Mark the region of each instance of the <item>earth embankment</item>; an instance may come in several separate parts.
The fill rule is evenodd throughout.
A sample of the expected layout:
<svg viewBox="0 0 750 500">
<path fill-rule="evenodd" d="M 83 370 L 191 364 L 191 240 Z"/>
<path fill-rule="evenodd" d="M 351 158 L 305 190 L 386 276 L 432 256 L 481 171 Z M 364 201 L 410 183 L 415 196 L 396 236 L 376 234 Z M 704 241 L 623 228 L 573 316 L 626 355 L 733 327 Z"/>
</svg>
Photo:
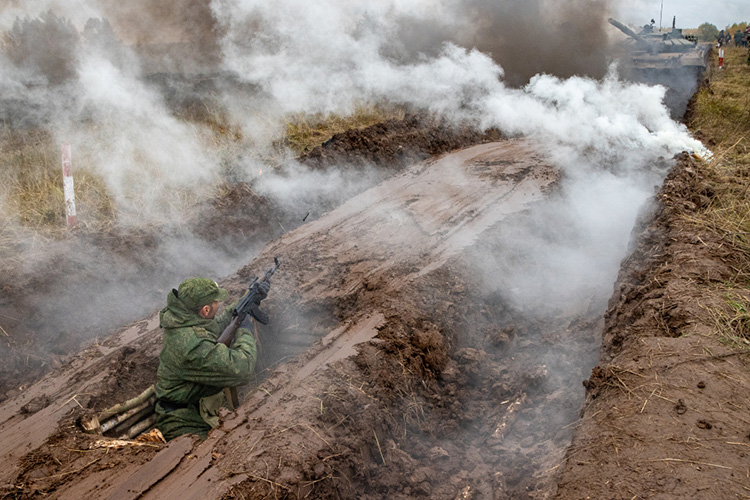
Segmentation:
<svg viewBox="0 0 750 500">
<path fill-rule="evenodd" d="M 586 382 L 587 396 L 556 498 L 745 498 L 749 489 L 747 451 L 750 444 L 748 410 L 748 352 L 742 339 L 727 337 L 717 312 L 727 308 L 726 284 L 742 281 L 745 255 L 709 227 L 696 225 L 695 217 L 711 203 L 717 189 L 716 179 L 707 174 L 703 165 L 684 154 L 666 180 L 650 211 L 646 212 L 636 233 L 637 247 L 623 263 L 618 282 L 606 314 L 601 359 Z"/>
<path fill-rule="evenodd" d="M 153 315 L 78 356 L 72 363 L 5 404 L 0 437 L 7 443 L 3 480 L 13 486 L 18 497 L 42 494 L 51 498 L 183 498 L 314 497 L 407 498 L 417 496 L 454 499 L 458 495 L 518 498 L 552 494 L 582 394 L 580 383 L 592 365 L 598 344 L 598 318 L 590 303 L 545 317 L 524 314 L 497 294 L 487 294 L 477 287 L 483 268 L 470 262 L 477 247 L 491 244 L 501 222 L 523 217 L 556 189 L 558 174 L 532 144 L 519 139 L 479 145 L 414 166 L 268 245 L 255 260 L 222 283 L 235 295 L 277 255 L 282 261 L 266 306 L 275 323 L 261 332 L 261 385 L 244 396 L 245 403 L 201 444 L 185 436 L 162 448 L 149 446 L 113 451 L 97 447 L 97 439 L 77 431 L 74 421 L 84 408 L 97 409 L 134 394 L 153 378 L 160 335 Z"/>
</svg>

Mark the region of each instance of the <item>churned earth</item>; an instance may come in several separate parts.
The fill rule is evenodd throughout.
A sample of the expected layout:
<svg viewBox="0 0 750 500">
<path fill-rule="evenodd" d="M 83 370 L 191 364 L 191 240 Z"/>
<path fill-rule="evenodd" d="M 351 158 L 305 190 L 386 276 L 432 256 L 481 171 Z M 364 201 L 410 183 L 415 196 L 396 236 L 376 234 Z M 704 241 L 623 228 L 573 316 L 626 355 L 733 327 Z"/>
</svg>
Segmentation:
<svg viewBox="0 0 750 500">
<path fill-rule="evenodd" d="M 612 297 L 591 297 L 565 308 L 519 307 L 477 286 L 486 270 L 475 262 L 484 251 L 502 251 L 505 225 L 529 223 L 542 200 L 555 196 L 560 176 L 536 146 L 522 139 L 449 134 L 437 150 L 407 148 L 412 133 L 430 145 L 431 129 L 410 126 L 407 134 L 389 134 L 389 128 L 376 127 L 335 137 L 307 159 L 324 169 L 335 155 L 372 162 L 371 152 L 404 159 L 384 182 L 284 233 L 268 228 L 268 242 L 259 255 L 221 283 L 235 297 L 278 256 L 282 262 L 264 305 L 273 322 L 259 330 L 260 354 L 257 383 L 241 392 L 242 403 L 203 444 L 186 435 L 169 443 L 114 447 L 79 430 L 77 419 L 138 394 L 154 381 L 161 339 L 155 312 L 86 348 L 25 389 L 8 395 L 0 405 L 1 483 L 3 498 L 205 499 L 306 498 L 576 499 L 581 498 L 742 498 L 750 494 L 747 354 L 716 341 L 707 303 L 723 300 L 700 286 L 735 278 L 739 255 L 715 235 L 695 229 L 688 217 L 711 201 L 713 181 L 689 155 L 681 156 L 653 202 L 643 212 L 633 233 L 633 251 L 623 262 Z M 238 187 L 227 202 L 216 206 L 218 222 L 255 193 Z M 526 257 L 517 253 L 511 257 L 520 265 Z"/>
<path fill-rule="evenodd" d="M 17 244 L 24 249 L 0 261 L 0 355 L 5 360 L 0 367 L 0 402 L 14 395 L 53 368 L 59 367 L 91 341 L 105 338 L 123 325 L 140 318 L 157 308 L 170 288 L 183 278 L 176 271 L 173 245 L 195 246 L 198 254 L 206 245 L 217 249 L 227 257 L 242 264 L 267 242 L 302 224 L 313 220 L 360 191 L 368 184 L 357 185 L 301 203 L 299 208 L 284 207 L 272 199 L 255 193 L 251 182 L 234 182 L 229 179 L 213 197 L 200 203 L 192 214 L 186 214 L 186 221 L 174 224 L 91 229 L 82 224 L 70 237 L 45 241 L 44 237 Z M 362 130 L 353 129 L 337 135 L 298 160 L 309 168 L 325 171 L 345 168 L 355 174 L 368 175 L 374 184 L 408 165 L 431 156 L 499 137 L 496 133 L 480 134 L 469 128 L 449 126 L 435 119 L 408 115 L 402 120 L 390 120 Z M 125 274 L 117 273 L 112 269 L 125 269 Z M 207 267 L 207 276 L 215 274 Z"/>
</svg>

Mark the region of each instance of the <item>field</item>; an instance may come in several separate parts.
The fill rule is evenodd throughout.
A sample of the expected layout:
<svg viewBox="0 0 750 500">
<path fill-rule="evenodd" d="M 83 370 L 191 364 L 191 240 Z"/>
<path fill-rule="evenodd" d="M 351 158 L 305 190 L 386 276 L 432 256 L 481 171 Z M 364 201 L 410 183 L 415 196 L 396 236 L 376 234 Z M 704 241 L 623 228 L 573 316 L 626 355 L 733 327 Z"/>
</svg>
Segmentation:
<svg viewBox="0 0 750 500">
<path fill-rule="evenodd" d="M 216 182 L 216 188 L 183 199 L 193 214 L 171 227 L 123 223 L 104 184 L 80 162 L 81 228 L 65 231 L 56 151 L 52 139 L 38 132 L 3 132 L 3 201 L 22 219 L 3 221 L 3 331 L 5 364 L 0 400 L 0 438 L 3 444 L 2 498 L 495 498 L 744 498 L 750 491 L 747 468 L 750 340 L 750 72 L 744 51 L 728 48 L 724 70 L 712 66 L 685 119 L 690 129 L 712 152 L 712 157 L 679 154 L 656 193 L 641 210 L 615 281 L 595 283 L 582 271 L 562 276 L 581 283 L 581 294 L 545 294 L 545 303 L 528 299 L 560 284 L 543 279 L 562 265 L 574 224 L 557 205 L 570 174 L 558 169 L 549 150 L 529 138 L 457 127 L 424 114 L 367 107 L 349 121 L 330 116 L 297 116 L 289 124 L 284 141 L 313 172 L 369 175 L 371 181 L 291 208 L 256 193 L 258 179 Z M 222 283 L 234 297 L 278 255 L 283 261 L 264 306 L 275 320 L 258 334 L 261 348 L 256 384 L 241 391 L 242 403 L 203 444 L 184 436 L 165 445 L 109 445 L 79 429 L 77 419 L 134 396 L 154 382 L 161 340 L 156 313 L 178 272 L 166 272 L 162 241 L 187 229 L 203 241 L 234 249 L 258 244 L 251 260 L 240 251 Z M 120 281 L 107 274 L 107 263 L 81 257 L 99 254 L 123 259 L 137 275 L 163 273 L 153 291 L 142 292 L 136 279 L 125 287 L 141 302 L 118 316 L 89 314 L 104 305 L 88 296 L 39 308 L 72 284 L 62 278 L 73 271 L 95 291 Z M 245 139 L 216 122 L 207 141 L 233 154 Z M 82 302 L 94 303 L 52 337 L 43 326 Z M 538 247 L 551 242 L 554 252 L 537 253 Z"/>
</svg>

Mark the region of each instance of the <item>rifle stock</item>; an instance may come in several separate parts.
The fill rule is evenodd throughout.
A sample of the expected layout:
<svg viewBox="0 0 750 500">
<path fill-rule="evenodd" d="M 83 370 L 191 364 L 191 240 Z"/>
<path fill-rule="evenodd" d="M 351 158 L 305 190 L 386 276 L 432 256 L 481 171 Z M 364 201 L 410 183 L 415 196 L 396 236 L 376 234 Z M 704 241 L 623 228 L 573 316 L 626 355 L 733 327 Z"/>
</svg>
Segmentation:
<svg viewBox="0 0 750 500">
<path fill-rule="evenodd" d="M 233 318 L 217 340 L 217 343 L 221 343 L 229 347 L 231 344 L 241 323 L 244 318 L 240 318 L 237 314 L 237 316 L 233 316 Z"/>
</svg>

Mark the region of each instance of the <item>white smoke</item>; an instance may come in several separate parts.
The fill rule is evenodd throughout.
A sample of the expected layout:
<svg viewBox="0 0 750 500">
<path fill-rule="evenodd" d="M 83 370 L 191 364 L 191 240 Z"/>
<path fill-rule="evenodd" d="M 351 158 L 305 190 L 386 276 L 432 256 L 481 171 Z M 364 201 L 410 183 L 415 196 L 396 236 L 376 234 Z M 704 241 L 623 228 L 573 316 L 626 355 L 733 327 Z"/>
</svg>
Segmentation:
<svg viewBox="0 0 750 500">
<path fill-rule="evenodd" d="M 210 6 L 224 33 L 222 67 L 261 90 L 251 96 L 233 94 L 220 97 L 247 137 L 255 139 L 253 147 L 262 148 L 279 138 L 284 120 L 296 113 L 352 113 L 356 105 L 384 102 L 410 105 L 458 122 L 472 123 L 481 129 L 496 127 L 506 133 L 540 137 L 565 157 L 578 156 L 625 163 L 612 167 L 633 169 L 654 157 L 669 156 L 682 149 L 701 150 L 684 128 L 671 120 L 663 105 L 664 89 L 620 82 L 612 69 L 602 81 L 581 77 L 562 79 L 540 73 L 520 90 L 503 84 L 504 70 L 490 56 L 475 49 L 446 42 L 435 56 L 396 57 L 400 22 L 424 16 L 425 27 L 462 25 L 482 8 L 499 10 L 512 8 L 486 6 L 480 1 L 396 0 L 374 3 L 362 0 L 348 2 L 283 0 L 272 4 L 258 0 L 214 0 Z M 83 50 L 78 59 L 78 78 L 74 102 L 53 120 L 60 141 L 72 142 L 92 160 L 95 170 L 103 175 L 121 210 L 153 215 L 152 220 L 171 218 L 182 210 L 175 192 L 216 181 L 223 159 L 202 140 L 205 130 L 175 118 L 158 93 L 146 84 L 132 56 L 127 66 L 107 60 L 106 54 Z M 60 12 L 105 16 L 106 12 L 87 0 Z M 29 4 L 26 13 L 33 16 L 35 9 L 56 8 L 54 2 Z M 544 1 L 527 8 L 530 13 L 544 12 Z M 91 120 L 96 126 L 80 127 L 81 119 Z M 18 82 L 3 82 L 3 88 L 15 88 Z M 50 93 L 49 100 L 59 99 L 59 93 Z"/>
<path fill-rule="evenodd" d="M 388 38 L 396 21 L 407 14 L 429 6 L 442 6 L 442 2 L 380 2 L 374 7 L 371 2 L 317 2 L 313 4 L 291 0 L 273 3 L 245 0 L 236 2 L 213 2 L 216 15 L 229 29 L 224 41 L 225 65 L 250 82 L 260 85 L 282 113 L 299 112 L 348 113 L 357 102 L 385 101 L 408 104 L 440 114 L 457 121 L 470 121 L 484 128 L 495 126 L 506 132 L 528 135 L 540 134 L 577 149 L 625 153 L 672 154 L 683 149 L 700 150 L 700 144 L 689 136 L 686 129 L 671 120 L 663 105 L 664 88 L 619 82 L 612 68 L 602 82 L 578 76 L 564 80 L 547 75 L 537 75 L 523 90 L 511 89 L 502 83 L 503 70 L 487 54 L 447 43 L 438 56 L 407 63 L 383 55 L 392 41 Z"/>
<path fill-rule="evenodd" d="M 212 0 L 211 8 L 220 29 L 222 54 L 216 66 L 257 90 L 250 93 L 218 90 L 217 101 L 225 104 L 233 126 L 241 127 L 251 161 L 240 162 L 250 179 L 263 167 L 258 153 L 278 140 L 290 115 L 305 113 L 352 114 L 358 105 L 384 103 L 405 105 L 484 130 L 495 126 L 506 134 L 532 137 L 564 173 L 564 195 L 550 212 L 572 237 L 560 237 L 558 227 L 546 232 L 513 229 L 537 262 L 538 280 L 508 271 L 502 280 L 524 300 L 533 296 L 529 281 L 540 284 L 533 293 L 552 290 L 565 295 L 564 283 L 583 286 L 596 280 L 611 284 L 639 207 L 663 177 L 664 169 L 652 169 L 655 163 L 685 149 L 705 154 L 702 144 L 692 138 L 685 127 L 671 120 L 663 102 L 664 88 L 621 82 L 612 68 L 603 79 L 580 76 L 563 79 L 542 72 L 520 87 L 507 85 L 501 60 L 543 59 L 543 53 L 487 54 L 466 42 L 480 35 L 450 36 L 450 30 L 466 29 L 486 11 L 482 28 L 488 34 L 500 13 L 518 13 L 518 23 L 545 21 L 551 2 L 508 2 L 416 0 L 353 1 L 254 0 Z M 226 154 L 209 141 L 210 131 L 175 117 L 160 92 L 147 82 L 134 58 L 83 49 L 76 58 L 77 79 L 62 89 L 41 89 L 7 61 L 0 59 L 0 86 L 13 92 L 34 95 L 32 101 L 53 110 L 49 124 L 59 141 L 73 143 L 74 159 L 83 158 L 105 181 L 123 218 L 138 223 L 179 221 L 200 195 L 220 179 Z M 315 200 L 366 187 L 376 176 L 312 172 L 291 164 L 283 173 L 266 168 L 260 188 L 284 207 L 294 206 L 295 200 Z M 106 17 L 108 12 L 92 0 L 68 3 L 60 16 L 75 12 L 79 28 L 87 16 Z M 0 20 L 9 29 L 12 15 L 38 15 L 41 9 L 55 8 L 57 3 L 39 1 L 4 11 Z M 414 52 L 417 42 L 398 37 L 429 34 L 434 26 L 447 33 L 427 50 Z M 404 25 L 415 29 L 405 34 Z"/>
<path fill-rule="evenodd" d="M 709 155 L 700 142 L 691 137 L 686 127 L 672 120 L 664 103 L 665 87 L 621 82 L 613 65 L 602 80 L 578 76 L 565 79 L 545 74 L 536 75 L 521 89 L 503 84 L 504 71 L 491 57 L 474 49 L 446 43 L 434 57 L 424 55 L 410 60 L 385 56 L 393 53 L 395 22 L 424 8 L 434 12 L 453 10 L 457 3 L 417 1 L 391 2 L 323 2 L 281 1 L 271 5 L 261 1 L 244 0 L 235 2 L 213 2 L 217 18 L 229 29 L 224 41 L 225 64 L 248 81 L 261 86 L 281 113 L 300 112 L 347 113 L 359 102 L 385 101 L 410 105 L 485 130 L 493 126 L 510 135 L 522 135 L 534 139 L 564 173 L 562 197 L 552 200 L 542 211 L 547 220 L 505 229 L 511 236 L 510 253 L 488 256 L 502 261 L 514 252 L 527 256 L 525 265 L 497 262 L 497 274 L 489 273 L 487 287 L 506 286 L 518 304 L 539 302 L 542 296 L 562 307 L 590 293 L 608 296 L 640 206 L 651 196 L 665 174 L 664 160 L 684 150 Z M 282 184 L 298 190 L 303 186 L 270 177 L 263 180 L 270 192 L 283 193 Z"/>
<path fill-rule="evenodd" d="M 81 113 L 85 113 L 97 126 L 92 128 L 80 127 L 75 120 L 59 133 L 60 139 L 70 141 L 78 145 L 78 149 L 87 153 L 97 173 L 103 177 L 118 206 L 129 212 L 138 214 L 138 223 L 146 223 L 167 220 L 179 220 L 180 214 L 190 207 L 195 194 L 208 191 L 201 186 L 213 184 L 218 160 L 214 152 L 203 146 L 201 128 L 176 118 L 167 110 L 160 96 L 135 76 L 116 67 L 107 60 L 92 54 L 81 61 L 79 69 L 81 96 L 78 100 Z"/>
</svg>

